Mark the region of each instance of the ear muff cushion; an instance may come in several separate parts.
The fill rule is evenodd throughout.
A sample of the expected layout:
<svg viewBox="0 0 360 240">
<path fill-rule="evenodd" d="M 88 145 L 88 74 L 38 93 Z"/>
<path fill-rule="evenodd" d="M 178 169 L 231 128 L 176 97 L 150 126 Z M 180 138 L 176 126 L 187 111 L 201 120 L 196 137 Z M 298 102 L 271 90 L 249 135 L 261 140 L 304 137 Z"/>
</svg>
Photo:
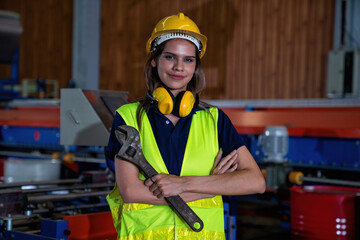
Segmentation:
<svg viewBox="0 0 360 240">
<path fill-rule="evenodd" d="M 158 102 L 158 108 L 161 113 L 165 115 L 172 113 L 174 105 L 173 97 L 171 96 L 167 90 L 163 87 L 159 87 L 154 90 L 152 96 L 153 94 L 153 98 Z"/>
<path fill-rule="evenodd" d="M 188 115 L 189 115 L 193 108 L 194 107 L 195 99 L 193 95 L 190 91 L 183 91 L 185 92 L 180 92 L 176 97 L 175 110 L 174 108 L 175 115 L 177 115 L 180 117 L 184 117 Z M 176 113 L 175 111 L 176 108 Z"/>
</svg>

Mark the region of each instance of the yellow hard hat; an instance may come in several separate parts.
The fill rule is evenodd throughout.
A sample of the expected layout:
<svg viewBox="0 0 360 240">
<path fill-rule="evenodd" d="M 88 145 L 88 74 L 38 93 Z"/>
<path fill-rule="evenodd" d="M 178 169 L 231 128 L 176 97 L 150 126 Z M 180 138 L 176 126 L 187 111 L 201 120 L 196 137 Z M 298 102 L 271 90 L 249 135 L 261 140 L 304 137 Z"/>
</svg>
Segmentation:
<svg viewBox="0 0 360 240">
<path fill-rule="evenodd" d="M 151 36 L 147 42 L 146 47 L 146 52 L 148 53 L 157 46 L 163 42 L 170 39 L 177 38 L 181 38 L 186 39 L 194 43 L 198 50 L 199 50 L 199 54 L 200 58 L 205 54 L 206 48 L 207 37 L 201 34 L 199 29 L 195 23 L 188 17 L 181 13 L 177 13 L 179 14 L 166 17 L 160 20 L 156 25 L 153 31 Z"/>
</svg>

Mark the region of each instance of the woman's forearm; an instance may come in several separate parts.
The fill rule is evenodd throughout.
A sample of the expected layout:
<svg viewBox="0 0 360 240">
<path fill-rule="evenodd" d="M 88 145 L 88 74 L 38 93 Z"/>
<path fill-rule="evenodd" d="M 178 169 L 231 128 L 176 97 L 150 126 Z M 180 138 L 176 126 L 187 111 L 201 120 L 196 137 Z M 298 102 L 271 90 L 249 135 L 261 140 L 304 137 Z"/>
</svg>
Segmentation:
<svg viewBox="0 0 360 240">
<path fill-rule="evenodd" d="M 215 174 L 208 176 L 185 176 L 181 177 L 165 174 L 159 174 L 144 182 L 138 179 L 138 169 L 130 163 L 118 160 L 116 164 L 118 170 L 117 181 L 120 193 L 125 202 L 137 202 L 160 205 L 166 204 L 164 197 L 176 195 L 180 195 L 186 202 L 211 197 L 215 195 L 243 195 L 261 193 L 265 192 L 265 180 L 259 168 L 246 147 L 240 147 L 229 159 L 237 158 L 233 163 L 237 166 L 236 170 L 219 174 Z"/>
<path fill-rule="evenodd" d="M 164 198 L 158 198 L 152 194 L 149 190 L 147 186 L 145 186 L 143 181 L 138 178 L 139 172 L 137 167 L 131 163 L 117 159 L 115 157 L 115 170 L 116 180 L 118 188 L 120 195 L 125 203 L 143 203 L 157 205 L 166 205 L 167 203 Z"/>
<path fill-rule="evenodd" d="M 236 157 L 236 161 L 232 162 L 236 165 L 236 170 L 228 172 L 227 171 L 219 174 L 213 174 L 209 176 L 186 176 L 180 177 L 172 175 L 162 174 L 157 175 L 152 178 L 153 180 L 147 180 L 145 183 L 153 193 L 157 196 L 169 196 L 176 195 L 188 192 L 189 193 L 198 193 L 216 195 L 244 195 L 258 193 L 263 193 L 265 190 L 265 180 L 259 168 L 246 147 L 243 146 L 237 150 L 235 154 L 231 155 Z M 233 169 L 229 165 L 226 169 Z M 227 158 L 232 161 L 233 157 Z M 151 181 L 155 181 L 154 185 Z"/>
<path fill-rule="evenodd" d="M 181 193 L 180 196 L 185 202 L 189 202 L 198 200 L 202 199 L 215 197 L 215 195 L 211 194 L 200 193 L 190 192 L 183 192 L 185 193 Z"/>
<path fill-rule="evenodd" d="M 258 166 L 253 158 L 250 153 L 245 146 L 244 146 L 236 150 L 236 159 L 237 169 L 232 172 L 228 172 L 221 174 L 217 174 L 209 176 L 190 176 L 182 178 L 182 186 L 185 192 L 192 192 L 213 194 L 230 195 L 243 195 L 259 193 L 263 193 L 265 190 L 265 180 Z"/>
<path fill-rule="evenodd" d="M 232 195 L 243 195 L 259 193 L 263 193 L 265 190 L 263 176 L 261 175 L 255 176 L 251 171 L 247 170 L 240 170 L 230 173 L 225 173 L 220 175 L 202 176 L 188 176 L 182 178 L 184 188 L 183 188 L 185 192 L 205 193 L 209 194 Z"/>
</svg>

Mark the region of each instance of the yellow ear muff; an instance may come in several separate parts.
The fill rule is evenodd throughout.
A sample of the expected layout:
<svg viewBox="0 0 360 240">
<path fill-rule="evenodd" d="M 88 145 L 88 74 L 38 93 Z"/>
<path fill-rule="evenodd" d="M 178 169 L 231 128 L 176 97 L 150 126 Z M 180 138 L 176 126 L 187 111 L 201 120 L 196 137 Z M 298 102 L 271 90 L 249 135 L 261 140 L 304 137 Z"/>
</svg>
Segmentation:
<svg viewBox="0 0 360 240">
<path fill-rule="evenodd" d="M 173 100 L 171 96 L 167 90 L 163 87 L 159 87 L 154 90 L 152 96 L 153 94 L 154 99 L 158 102 L 158 108 L 161 113 L 165 115 L 169 114 L 172 112 L 173 108 Z"/>
<path fill-rule="evenodd" d="M 184 117 L 188 115 L 189 115 L 193 108 L 194 107 L 195 99 L 193 95 L 190 91 L 185 91 L 180 101 L 178 112 L 178 114 L 180 117 Z"/>
</svg>

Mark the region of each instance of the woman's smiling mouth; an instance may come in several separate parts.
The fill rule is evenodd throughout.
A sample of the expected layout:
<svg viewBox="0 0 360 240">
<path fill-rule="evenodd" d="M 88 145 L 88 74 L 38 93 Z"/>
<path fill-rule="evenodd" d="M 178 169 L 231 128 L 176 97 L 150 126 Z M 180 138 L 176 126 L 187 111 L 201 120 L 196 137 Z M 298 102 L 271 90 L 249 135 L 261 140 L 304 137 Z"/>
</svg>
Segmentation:
<svg viewBox="0 0 360 240">
<path fill-rule="evenodd" d="M 185 78 L 184 76 L 180 75 L 173 74 L 169 74 L 170 77 L 175 80 L 181 80 Z"/>
</svg>

